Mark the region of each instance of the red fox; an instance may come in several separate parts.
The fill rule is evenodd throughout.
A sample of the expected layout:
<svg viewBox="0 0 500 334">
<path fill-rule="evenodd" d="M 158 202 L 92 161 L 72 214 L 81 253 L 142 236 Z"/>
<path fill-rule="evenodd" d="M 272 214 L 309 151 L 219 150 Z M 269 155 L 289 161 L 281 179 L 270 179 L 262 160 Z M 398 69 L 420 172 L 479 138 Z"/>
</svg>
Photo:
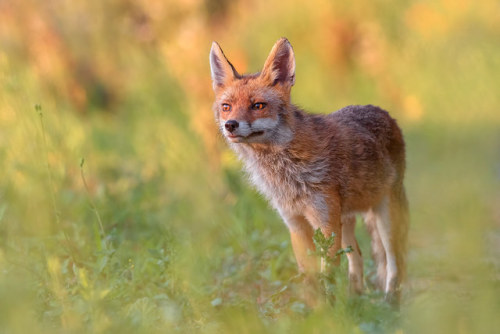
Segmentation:
<svg viewBox="0 0 500 334">
<path fill-rule="evenodd" d="M 333 257 L 341 247 L 351 246 L 354 251 L 347 253 L 350 285 L 352 290 L 359 293 L 363 291 L 363 262 L 360 249 L 355 237 L 355 214 L 362 214 L 372 238 L 372 252 L 377 268 L 377 286 L 385 292 L 387 300 L 398 302 L 400 297 L 400 286 L 405 274 L 406 245 L 408 229 L 408 206 L 403 183 L 405 168 L 405 145 L 402 133 L 396 122 L 385 110 L 371 105 L 361 106 L 355 104 L 326 115 L 309 114 L 291 103 L 290 91 L 295 81 L 295 60 L 292 46 L 286 38 L 280 38 L 273 47 L 260 73 L 240 75 L 226 57 L 218 44 L 214 41 L 210 53 L 211 76 L 215 93 L 214 109 L 216 121 L 223 135 L 242 161 L 253 183 L 279 213 L 290 232 L 292 245 L 299 270 L 307 274 L 318 270 L 315 259 L 307 255 L 309 250 L 314 249 L 313 234 L 318 227 L 326 237 L 336 233 L 335 245 L 329 251 Z"/>
</svg>

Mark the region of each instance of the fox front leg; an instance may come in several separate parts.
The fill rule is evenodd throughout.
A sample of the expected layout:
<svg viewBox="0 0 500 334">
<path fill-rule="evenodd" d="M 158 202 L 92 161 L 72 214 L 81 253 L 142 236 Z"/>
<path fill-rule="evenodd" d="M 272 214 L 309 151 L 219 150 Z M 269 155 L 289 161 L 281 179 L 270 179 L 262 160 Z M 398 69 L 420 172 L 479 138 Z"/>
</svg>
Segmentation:
<svg viewBox="0 0 500 334">
<path fill-rule="evenodd" d="M 335 241 L 332 247 L 328 250 L 328 255 L 336 267 L 340 264 L 340 258 L 336 254 L 341 249 L 342 241 L 342 233 L 341 214 L 339 202 L 340 201 L 334 200 L 327 201 L 325 197 L 318 195 L 314 199 L 309 206 L 307 206 L 304 212 L 304 215 L 314 230 L 319 228 L 323 234 L 325 238 L 330 238 L 334 233 L 335 237 Z M 325 259 L 322 258 L 321 265 L 321 271 L 324 272 L 326 268 Z"/>
<path fill-rule="evenodd" d="M 304 216 L 299 214 L 289 214 L 280 209 L 280 212 L 282 218 L 289 229 L 291 241 L 299 272 L 310 275 L 318 271 L 318 267 L 314 258 L 308 255 L 310 252 L 314 251 L 313 234 L 313 230 L 311 226 Z"/>
</svg>

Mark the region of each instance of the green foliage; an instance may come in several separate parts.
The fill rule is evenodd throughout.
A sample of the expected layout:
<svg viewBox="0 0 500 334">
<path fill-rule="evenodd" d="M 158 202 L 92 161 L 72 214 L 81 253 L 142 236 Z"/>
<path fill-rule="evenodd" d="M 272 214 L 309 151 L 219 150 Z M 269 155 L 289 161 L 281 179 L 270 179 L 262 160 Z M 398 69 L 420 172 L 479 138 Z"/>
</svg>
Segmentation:
<svg viewBox="0 0 500 334">
<path fill-rule="evenodd" d="M 340 259 L 345 258 L 342 256 L 352 251 L 352 247 L 340 248 L 335 254 L 333 258 L 329 254 L 330 249 L 334 246 L 336 236 L 334 232 L 328 237 L 325 236 L 319 228 L 314 231 L 313 240 L 315 247 L 314 255 L 318 257 L 321 261 L 323 271 L 320 274 L 319 280 L 321 284 L 323 293 L 333 301 L 343 297 L 342 304 L 347 301 L 347 295 L 346 293 L 349 289 L 347 281 L 347 269 L 345 265 L 345 261 L 341 261 L 341 266 L 335 266 L 334 264 L 335 260 L 340 257 Z"/>
<path fill-rule="evenodd" d="M 331 236 L 325 237 L 319 228 L 315 230 L 313 237 L 313 241 L 316 248 L 314 253 L 327 263 L 331 263 L 334 259 L 331 258 L 328 253 L 330 248 L 332 248 L 335 242 L 336 235 L 332 232 Z M 353 251 L 352 246 L 349 245 L 347 248 L 341 248 L 335 253 L 335 258 L 342 255 Z"/>
<path fill-rule="evenodd" d="M 359 2 L 303 1 L 273 2 L 258 0 L 249 7 L 246 1 L 156 1 L 127 3 L 91 1 L 55 5 L 51 2 L 19 0 L 13 5 L 0 4 L 0 254 L 0 332 L 13 333 L 128 333 L 202 332 L 207 333 L 344 333 L 492 333 L 498 331 L 500 306 L 499 152 L 500 52 L 495 1 L 449 1 Z M 297 82 L 292 91 L 293 101 L 312 111 L 325 112 L 350 104 L 374 103 L 388 109 L 403 128 L 407 144 L 408 168 L 406 183 L 411 212 L 408 282 L 404 285 L 401 311 L 393 310 L 373 286 L 376 269 L 370 259 L 370 241 L 360 222 L 356 230 L 365 261 L 365 293 L 359 297 L 349 294 L 345 248 L 339 252 L 340 266 L 329 266 L 328 252 L 336 238 L 315 231 L 315 257 L 330 267 L 313 282 L 298 274 L 288 233 L 268 204 L 248 184 L 234 155 L 217 135 L 210 108 L 212 99 L 207 57 L 212 39 L 217 39 L 239 70 L 258 71 L 273 42 L 282 35 L 291 39 L 297 59 Z M 310 307 L 304 292 L 319 288 L 318 306 Z"/>
</svg>

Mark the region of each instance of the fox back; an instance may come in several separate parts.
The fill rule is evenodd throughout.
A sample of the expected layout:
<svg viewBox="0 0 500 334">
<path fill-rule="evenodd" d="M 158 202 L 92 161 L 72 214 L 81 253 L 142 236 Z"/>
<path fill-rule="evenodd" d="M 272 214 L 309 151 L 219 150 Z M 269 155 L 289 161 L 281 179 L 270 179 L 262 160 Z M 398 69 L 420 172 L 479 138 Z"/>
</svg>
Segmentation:
<svg viewBox="0 0 500 334">
<path fill-rule="evenodd" d="M 291 233 L 293 247 L 300 271 L 315 272 L 315 266 L 304 254 L 314 247 L 312 241 L 312 230 L 319 228 L 328 237 L 333 231 L 343 243 L 336 242 L 331 252 L 333 256 L 342 245 L 354 247 L 354 254 L 348 254 L 351 285 L 354 291 L 361 292 L 363 282 L 361 254 L 354 236 L 354 214 L 362 213 L 372 236 L 372 251 L 378 267 L 378 283 L 392 301 L 399 299 L 399 287 L 405 273 L 404 264 L 407 233 L 407 206 L 403 183 L 405 167 L 405 147 L 402 133 L 396 122 L 386 111 L 374 106 L 349 106 L 328 115 L 316 115 L 307 113 L 291 103 L 290 93 L 295 81 L 295 63 L 293 50 L 288 40 L 282 38 L 276 43 L 266 61 L 262 71 L 256 74 L 240 75 L 227 59 L 218 45 L 214 42 L 210 55 L 210 60 L 215 100 L 213 107 L 217 124 L 231 147 L 239 156 L 257 189 L 268 199 L 281 216 Z"/>
</svg>

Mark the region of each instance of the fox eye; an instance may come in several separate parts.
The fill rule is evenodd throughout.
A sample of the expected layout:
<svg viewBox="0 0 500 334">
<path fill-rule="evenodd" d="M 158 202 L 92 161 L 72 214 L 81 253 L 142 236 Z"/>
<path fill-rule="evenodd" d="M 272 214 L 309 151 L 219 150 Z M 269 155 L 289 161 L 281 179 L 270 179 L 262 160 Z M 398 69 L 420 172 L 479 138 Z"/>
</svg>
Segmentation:
<svg viewBox="0 0 500 334">
<path fill-rule="evenodd" d="M 231 105 L 225 103 L 223 104 L 222 105 L 222 110 L 227 112 L 228 111 L 232 110 L 231 109 Z"/>
<path fill-rule="evenodd" d="M 255 102 L 252 106 L 252 109 L 257 110 L 261 110 L 265 108 L 266 107 L 266 103 L 260 102 L 256 103 Z"/>
</svg>

